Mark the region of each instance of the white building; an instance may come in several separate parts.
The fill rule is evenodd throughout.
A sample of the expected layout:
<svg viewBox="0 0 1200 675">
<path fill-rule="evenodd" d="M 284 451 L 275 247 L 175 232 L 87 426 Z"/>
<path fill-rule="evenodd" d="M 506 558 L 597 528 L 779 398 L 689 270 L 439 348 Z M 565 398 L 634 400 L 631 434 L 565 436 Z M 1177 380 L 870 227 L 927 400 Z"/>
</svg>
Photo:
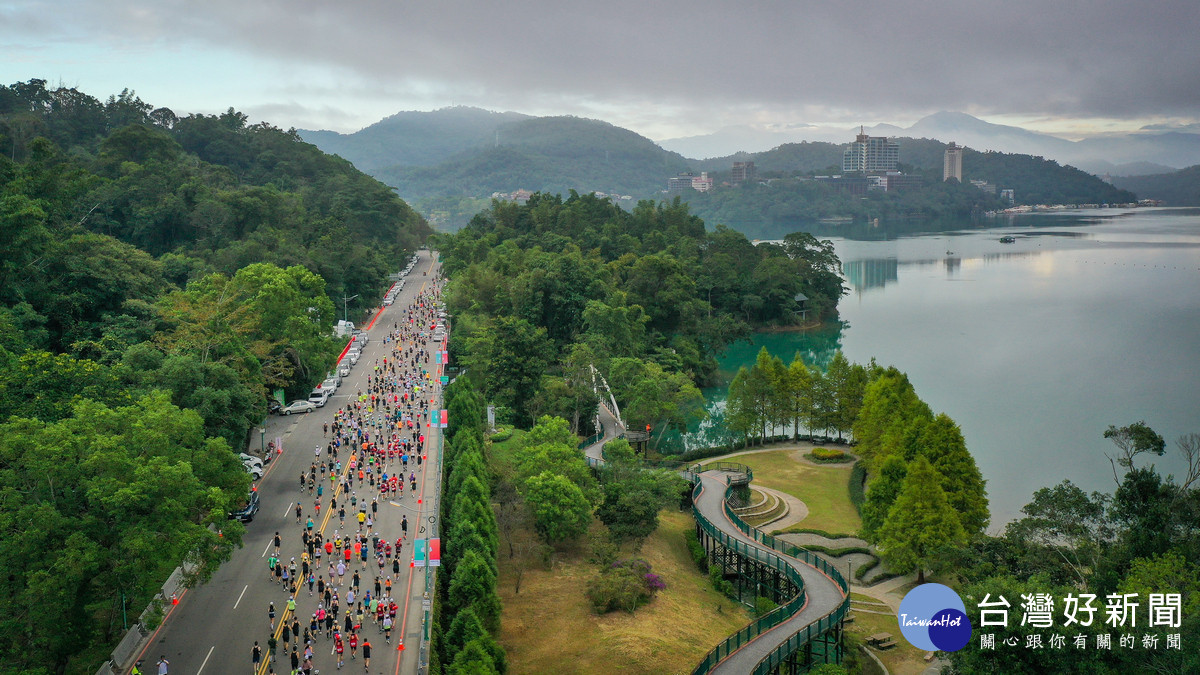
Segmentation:
<svg viewBox="0 0 1200 675">
<path fill-rule="evenodd" d="M 946 181 L 953 179 L 961 183 L 962 181 L 962 152 L 963 148 L 951 142 L 944 155 L 944 163 L 943 180 Z"/>
</svg>

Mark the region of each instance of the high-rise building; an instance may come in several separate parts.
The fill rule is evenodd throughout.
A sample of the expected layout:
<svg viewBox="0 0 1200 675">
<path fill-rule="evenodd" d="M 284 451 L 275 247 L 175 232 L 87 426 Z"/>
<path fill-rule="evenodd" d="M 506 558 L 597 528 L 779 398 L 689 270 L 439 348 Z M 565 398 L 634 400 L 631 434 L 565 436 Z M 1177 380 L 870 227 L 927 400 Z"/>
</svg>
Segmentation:
<svg viewBox="0 0 1200 675">
<path fill-rule="evenodd" d="M 697 177 L 691 172 L 682 173 L 675 177 L 668 178 L 667 194 L 681 194 L 686 191 L 693 189 L 693 180 Z"/>
<path fill-rule="evenodd" d="M 856 140 L 845 150 L 843 156 L 842 169 L 843 173 L 869 173 L 895 171 L 898 163 L 898 144 L 885 137 L 871 137 L 865 134 L 861 126 L 860 133 L 856 136 Z"/>
<path fill-rule="evenodd" d="M 963 148 L 953 142 L 945 149 L 944 160 L 944 165 L 943 178 L 944 182 L 953 179 L 961 183 L 962 179 L 962 152 Z"/>
<path fill-rule="evenodd" d="M 756 168 L 754 162 L 734 162 L 731 172 L 731 182 L 735 184 L 755 180 L 756 176 Z"/>
</svg>

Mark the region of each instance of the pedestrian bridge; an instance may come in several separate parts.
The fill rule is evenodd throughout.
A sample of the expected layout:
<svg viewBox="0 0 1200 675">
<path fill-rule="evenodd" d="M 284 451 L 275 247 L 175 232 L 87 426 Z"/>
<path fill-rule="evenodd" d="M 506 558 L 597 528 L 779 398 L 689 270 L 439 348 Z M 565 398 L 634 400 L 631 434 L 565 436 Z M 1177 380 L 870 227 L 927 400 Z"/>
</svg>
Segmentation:
<svg viewBox="0 0 1200 675">
<path fill-rule="evenodd" d="M 796 674 L 825 663 L 841 663 L 843 657 L 842 640 L 843 623 L 849 608 L 848 583 L 837 570 L 812 552 L 777 539 L 747 524 L 735 513 L 729 501 L 733 493 L 745 489 L 753 479 L 752 468 L 729 461 L 687 465 L 674 463 L 661 467 L 676 469 L 693 483 L 692 501 L 698 536 L 705 549 L 710 566 L 720 569 L 723 577 L 731 581 L 741 597 L 752 604 L 757 596 L 769 598 L 779 607 L 758 618 L 714 647 L 693 671 L 694 675 L 717 673 L 735 675 Z M 585 452 L 589 465 L 603 464 L 602 444 L 620 435 L 621 429 L 616 417 L 602 405 L 599 420 L 605 432 L 586 440 Z"/>
</svg>

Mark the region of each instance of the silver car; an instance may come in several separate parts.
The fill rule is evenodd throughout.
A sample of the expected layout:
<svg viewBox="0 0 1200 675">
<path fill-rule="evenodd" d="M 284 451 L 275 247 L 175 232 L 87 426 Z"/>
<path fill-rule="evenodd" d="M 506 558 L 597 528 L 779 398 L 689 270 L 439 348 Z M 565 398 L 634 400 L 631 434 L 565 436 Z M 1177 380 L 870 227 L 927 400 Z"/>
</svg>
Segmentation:
<svg viewBox="0 0 1200 675">
<path fill-rule="evenodd" d="M 281 414 L 288 415 L 295 413 L 308 413 L 312 412 L 317 408 L 314 404 L 306 400 L 296 400 L 281 409 Z"/>
</svg>

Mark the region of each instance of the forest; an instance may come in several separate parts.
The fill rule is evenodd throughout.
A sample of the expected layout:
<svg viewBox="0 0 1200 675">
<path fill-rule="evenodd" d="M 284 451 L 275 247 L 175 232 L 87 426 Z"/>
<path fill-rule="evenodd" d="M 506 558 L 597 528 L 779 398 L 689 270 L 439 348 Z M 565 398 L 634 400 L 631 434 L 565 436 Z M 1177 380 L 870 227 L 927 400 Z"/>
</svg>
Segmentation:
<svg viewBox="0 0 1200 675">
<path fill-rule="evenodd" d="M 595 366 L 609 380 L 630 424 L 680 427 L 701 410 L 697 385 L 709 383 L 716 366 L 715 354 L 755 328 L 795 326 L 833 316 L 844 289 L 839 274 L 840 264 L 829 243 L 802 233 L 789 234 L 781 244 L 754 245 L 740 233 L 720 226 L 710 231 L 681 203 L 640 202 L 630 214 L 606 199 L 572 193 L 566 198 L 536 193 L 525 205 L 498 201 L 455 235 L 435 235 L 449 281 L 445 296 L 457 326 L 451 341 L 451 358 L 466 364 L 488 399 L 498 402 L 510 422 L 527 427 L 544 413 L 573 420 L 572 431 L 590 428 L 588 411 L 594 409 L 590 366 Z"/>
<path fill-rule="evenodd" d="M 0 563 L 9 573 L 0 578 L 1 655 L 6 673 L 80 672 L 100 661 L 123 632 L 123 608 L 140 612 L 174 567 L 191 562 L 192 582 L 207 578 L 240 544 L 244 527 L 225 515 L 245 498 L 250 481 L 233 451 L 243 449 L 249 429 L 265 417 L 270 391 L 301 395 L 326 374 L 341 346 L 330 334 L 346 296 L 360 296 L 348 309 L 354 319 L 380 297 L 391 274 L 431 230 L 391 189 L 299 139 L 294 132 L 254 123 L 232 108 L 220 115 L 185 115 L 145 103 L 129 90 L 103 100 L 37 79 L 0 87 L 0 439 Z"/>
</svg>

